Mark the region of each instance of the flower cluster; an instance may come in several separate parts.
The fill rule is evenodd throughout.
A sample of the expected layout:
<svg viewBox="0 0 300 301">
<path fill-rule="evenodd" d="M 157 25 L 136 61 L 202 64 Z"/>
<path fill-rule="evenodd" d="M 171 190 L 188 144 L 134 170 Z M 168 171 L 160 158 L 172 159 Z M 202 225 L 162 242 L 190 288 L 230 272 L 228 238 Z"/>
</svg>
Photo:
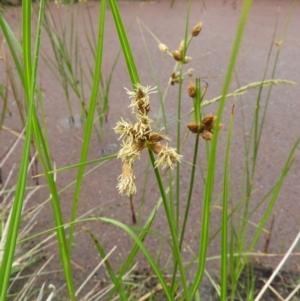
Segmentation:
<svg viewBox="0 0 300 301">
<path fill-rule="evenodd" d="M 194 26 L 191 32 L 191 34 L 188 40 L 187 41 L 183 40 L 181 42 L 178 48 L 179 49 L 173 50 L 171 54 L 176 61 L 181 62 L 185 64 L 189 63 L 192 59 L 191 57 L 183 55 L 185 54 L 186 47 L 187 48 L 190 41 L 193 37 L 197 37 L 200 33 L 203 25 L 202 22 L 200 22 Z M 158 47 L 161 52 L 164 53 L 168 53 L 169 51 L 169 47 L 162 43 L 159 43 Z"/>
<path fill-rule="evenodd" d="M 196 37 L 200 34 L 203 25 L 202 22 L 200 22 L 194 26 L 191 31 L 190 35 L 186 40 L 182 40 L 179 45 L 178 49 L 174 50 L 175 51 L 170 52 L 168 46 L 162 43 L 159 43 L 158 47 L 159 49 L 162 53 L 166 53 L 173 57 L 177 62 L 184 64 L 191 62 L 192 58 L 188 56 L 186 56 L 186 52 L 189 45 L 192 39 Z M 182 75 L 182 79 L 180 76 L 180 72 L 172 72 L 170 79 L 170 84 L 173 85 L 176 83 L 178 83 L 183 79 L 185 74 Z M 190 70 L 186 73 L 188 76 L 192 76 L 192 69 L 188 69 Z"/>
<path fill-rule="evenodd" d="M 128 95 L 131 100 L 131 104 L 129 105 L 136 116 L 137 122 L 133 124 L 122 119 L 119 121 L 114 129 L 115 133 L 119 134 L 122 141 L 122 147 L 117 155 L 123 162 L 122 174 L 119 176 L 117 188 L 119 189 L 120 194 L 130 196 L 136 193 L 135 177 L 133 167 L 133 163 L 135 160 L 140 158 L 141 151 L 145 148 L 150 148 L 157 156 L 155 163 L 155 167 L 162 166 L 162 168 L 170 167 L 172 170 L 178 161 L 179 163 L 182 156 L 178 154 L 175 149 L 160 143 L 164 140 L 169 141 L 168 137 L 157 132 L 153 132 L 151 126 L 152 121 L 148 116 L 150 109 L 149 94 L 155 93 L 154 89 L 149 86 L 144 87 L 137 83 L 135 90 L 133 92 L 126 89 Z"/>
<path fill-rule="evenodd" d="M 193 133 L 198 134 L 205 140 L 212 140 L 213 136 L 213 132 L 215 125 L 215 120 L 218 117 L 210 114 L 207 114 L 202 120 L 200 125 L 194 122 L 191 122 L 187 124 L 188 129 Z M 219 124 L 219 127 L 220 129 L 224 126 L 221 124 Z"/>
</svg>

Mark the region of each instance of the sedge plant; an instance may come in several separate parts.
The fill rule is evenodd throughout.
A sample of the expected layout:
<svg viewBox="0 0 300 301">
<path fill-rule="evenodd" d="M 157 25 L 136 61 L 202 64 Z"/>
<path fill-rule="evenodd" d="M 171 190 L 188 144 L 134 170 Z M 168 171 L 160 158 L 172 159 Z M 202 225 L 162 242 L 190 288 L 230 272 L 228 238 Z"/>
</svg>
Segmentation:
<svg viewBox="0 0 300 301">
<path fill-rule="evenodd" d="M 109 257 L 113 251 L 107 252 L 101 242 L 90 229 L 84 229 L 92 239 L 111 280 L 112 284 L 102 297 L 111 300 L 116 293 L 122 301 L 130 299 L 125 283 L 133 266 L 138 253 L 142 252 L 157 278 L 167 300 L 201 300 L 199 288 L 204 279 L 205 274 L 212 279 L 206 269 L 206 265 L 209 258 L 208 248 L 212 240 L 221 232 L 220 271 L 220 290 L 216 284 L 220 300 L 228 300 L 228 274 L 232 274 L 236 285 L 243 266 L 244 253 L 253 251 L 273 208 L 285 178 L 294 161 L 294 154 L 299 142 L 299 138 L 291 150 L 277 182 L 262 203 L 269 197 L 269 202 L 249 247 L 242 243 L 246 240 L 248 220 L 252 213 L 247 205 L 253 192 L 252 184 L 255 172 L 256 158 L 252 166 L 247 161 L 245 168 L 247 193 L 242 222 L 241 233 L 237 233 L 233 221 L 234 215 L 241 209 L 241 202 L 230 209 L 231 189 L 231 143 L 234 119 L 236 112 L 235 105 L 231 109 L 228 127 L 224 167 L 223 188 L 219 196 L 222 213 L 221 227 L 210 237 L 212 207 L 215 201 L 215 181 L 216 177 L 219 139 L 226 102 L 230 97 L 237 98 L 251 89 L 259 89 L 251 139 L 245 143 L 246 153 L 246 162 L 250 157 L 250 148 L 257 157 L 267 106 L 259 112 L 262 88 L 280 84 L 292 84 L 287 80 L 275 79 L 275 68 L 271 79 L 267 79 L 265 74 L 260 81 L 240 87 L 231 93 L 229 89 L 252 1 L 245 0 L 230 57 L 221 95 L 209 100 L 206 99 L 207 83 L 201 78 L 193 78 L 192 71 L 185 72 L 185 66 L 191 62 L 187 51 L 194 38 L 201 38 L 202 27 L 206 25 L 199 22 L 189 31 L 190 0 L 187 6 L 186 24 L 183 39 L 176 50 L 170 52 L 166 45 L 159 42 L 160 51 L 169 55 L 176 62 L 164 94 L 162 90 L 141 82 L 119 8 L 116 0 L 101 1 L 99 15 L 98 32 L 88 42 L 95 59 L 94 69 L 88 67 L 92 78 L 90 100 L 87 105 L 82 87 L 77 83 L 77 78 L 88 78 L 84 72 L 78 55 L 79 45 L 72 27 L 67 34 L 65 25 L 61 25 L 60 32 L 49 11 L 43 23 L 44 3 L 40 4 L 34 59 L 31 53 L 31 1 L 25 0 L 23 4 L 23 44 L 19 44 L 1 14 L 0 23 L 26 96 L 25 103 L 27 114 L 24 118 L 26 133 L 15 196 L 5 242 L 3 248 L 3 256 L 0 272 L 0 283 L 4 283 L 0 295 L 0 301 L 6 300 L 9 281 L 13 264 L 13 254 L 16 248 L 26 187 L 30 141 L 34 139 L 39 157 L 51 196 L 58 246 L 66 284 L 70 300 L 76 300 L 86 282 L 76 289 L 74 283 L 71 262 L 78 208 L 80 204 L 82 184 L 86 165 L 118 158 L 123 164 L 116 186 L 116 192 L 127 198 L 132 209 L 134 222 L 138 220 L 135 215 L 133 203 L 137 189 L 134 169 L 143 150 L 148 152 L 149 161 L 148 172 L 154 174 L 159 192 L 159 198 L 142 226 L 132 227 L 112 218 L 102 217 L 91 219 L 95 222 L 103 222 L 123 230 L 135 242 L 124 263 L 115 271 Z M 51 70 L 60 76 L 71 116 L 73 112 L 69 97 L 69 89 L 73 90 L 78 98 L 86 119 L 83 134 L 80 159 L 76 164 L 56 170 L 52 164 L 46 131 L 42 129 L 34 96 L 39 92 L 36 82 L 42 24 L 44 25 L 55 55 L 55 62 L 51 62 Z M 137 120 L 130 122 L 121 117 L 113 129 L 122 140 L 120 151 L 110 157 L 87 161 L 97 104 L 102 86 L 103 107 L 99 117 L 101 123 L 108 110 L 107 101 L 111 77 L 108 83 L 108 89 L 104 89 L 102 74 L 102 64 L 104 44 L 104 35 L 107 1 L 113 17 L 132 86 L 125 90 L 129 97 L 128 104 Z M 202 210 L 201 223 L 197 230 L 199 238 L 197 252 L 191 262 L 185 263 L 182 250 L 194 194 L 195 180 L 201 147 L 205 150 L 207 159 L 203 193 L 201 197 Z M 59 194 L 56 184 L 54 174 L 72 168 L 77 168 L 71 215 L 67 223 L 63 220 Z M 171 275 L 169 281 L 153 255 L 147 248 L 145 242 L 149 233 L 162 236 L 170 248 Z M 176 144 L 169 141 L 164 107 L 167 91 L 171 84 L 178 88 L 176 127 Z M 183 120 L 182 104 L 183 94 L 185 90 L 192 100 L 189 113 L 190 122 L 185 125 L 187 133 L 194 138 L 193 158 L 184 158 L 181 153 L 185 145 L 182 136 Z M 166 133 L 155 129 L 151 116 L 151 97 L 158 89 Z M 181 213 L 182 191 L 180 184 L 181 166 L 190 160 L 191 168 L 189 185 L 184 209 Z M 152 228 L 159 209 L 163 208 L 167 223 L 168 234 L 156 233 Z M 214 114 L 205 114 L 204 108 L 213 103 L 219 104 Z M 193 79 L 189 84 L 185 85 L 185 76 Z M 235 237 L 241 238 L 241 243 L 235 244 Z M 66 226 L 70 227 L 69 236 L 66 235 Z M 88 300 L 94 300 L 92 295 L 87 295 Z M 162 179 L 167 173 L 168 181 Z M 250 284 L 249 297 L 253 291 Z M 230 298 L 234 299 L 235 289 Z M 169 172 L 161 173 L 162 168 Z M 76 15 L 72 14 L 73 23 Z"/>
</svg>

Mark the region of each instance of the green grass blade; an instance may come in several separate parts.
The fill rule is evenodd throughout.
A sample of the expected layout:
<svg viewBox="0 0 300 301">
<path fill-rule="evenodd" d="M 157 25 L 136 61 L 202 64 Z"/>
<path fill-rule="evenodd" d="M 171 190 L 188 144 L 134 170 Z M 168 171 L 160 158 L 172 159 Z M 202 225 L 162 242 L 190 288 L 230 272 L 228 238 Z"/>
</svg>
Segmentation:
<svg viewBox="0 0 300 301">
<path fill-rule="evenodd" d="M 154 67 L 149 51 L 143 31 L 141 25 L 145 26 L 138 18 L 138 24 L 140 28 L 140 31 L 145 49 L 147 56 L 150 68 L 151 68 L 152 77 L 155 83 L 155 85 L 157 88 L 157 90 L 160 102 L 160 108 L 164 124 L 164 127 L 167 135 L 168 131 L 168 128 L 165 110 L 164 99 L 159 83 Z M 151 31 L 147 28 L 148 31 L 150 32 Z"/>
<path fill-rule="evenodd" d="M 60 172 L 76 168 L 80 167 L 84 167 L 84 166 L 100 162 L 104 162 L 109 161 L 116 158 L 118 154 L 114 154 L 109 156 L 99 158 L 97 159 L 87 161 L 71 165 L 56 169 L 48 172 L 48 174 L 51 174 Z"/>
<path fill-rule="evenodd" d="M 97 100 L 100 80 L 101 76 L 102 61 L 103 53 L 104 37 L 104 33 L 106 10 L 106 0 L 101 1 L 99 21 L 98 35 L 99 39 L 98 40 L 95 67 L 92 90 L 91 94 L 87 120 L 84 132 L 84 139 L 81 152 L 80 163 L 85 162 L 87 157 L 89 148 L 94 118 L 95 109 L 97 104 Z M 78 203 L 80 195 L 80 191 L 83 177 L 84 169 L 84 165 L 79 167 L 77 177 L 77 183 L 75 188 L 73 204 L 72 208 L 71 221 L 72 222 L 76 219 Z M 71 255 L 71 253 L 74 231 L 74 224 L 72 223 L 70 228 L 69 247 L 69 251 Z"/>
<path fill-rule="evenodd" d="M 230 152 L 231 140 L 232 130 L 234 115 L 234 106 L 233 106 L 229 125 L 227 142 L 224 173 L 223 194 L 222 219 L 222 223 L 221 230 L 222 228 L 221 251 L 221 294 L 220 301 L 227 301 L 227 288 L 228 274 L 227 270 L 228 260 L 227 261 L 228 255 L 228 250 L 227 246 L 228 242 L 228 200 L 229 180 L 230 158 Z"/>
<path fill-rule="evenodd" d="M 207 253 L 209 237 L 210 209 L 210 204 L 212 199 L 214 187 L 214 182 L 216 165 L 217 151 L 219 129 L 217 125 L 216 127 L 209 154 L 208 165 L 204 198 L 202 221 L 201 236 L 199 250 L 199 262 L 194 282 L 191 288 L 191 296 L 194 296 L 203 277 Z M 228 92 L 235 64 L 246 24 L 247 18 L 251 7 L 252 1 L 250 0 L 245 0 L 244 3 L 236 35 L 229 63 L 222 92 L 222 98 L 219 103 L 216 124 L 219 124 L 222 117 L 223 111 L 225 104 L 227 91 Z"/>
<path fill-rule="evenodd" d="M 122 20 L 119 10 L 118 5 L 116 0 L 109 0 L 110 5 L 112 12 L 115 24 L 118 34 L 121 46 L 125 59 L 127 66 L 128 71 L 131 79 L 132 84 L 134 88 L 137 83 L 140 83 L 140 81 L 137 69 L 135 64 L 130 45 L 129 44 L 127 36 Z"/>
<path fill-rule="evenodd" d="M 63 225 L 63 221 L 58 194 L 56 187 L 55 181 L 53 176 L 47 173 L 46 177 L 49 188 L 51 192 L 52 199 L 52 203 L 55 223 L 57 227 L 57 235 L 59 250 L 66 283 L 68 290 L 69 296 L 71 300 L 75 300 L 75 292 L 70 261 L 70 257 L 69 257 L 65 233 Z M 49 148 L 45 139 L 44 138 L 38 119 L 35 111 L 34 110 L 33 121 L 34 131 L 37 143 L 38 152 L 44 169 L 48 171 L 52 169 L 50 156 L 49 152 Z M 41 30 L 42 24 L 42 19 L 44 7 L 44 3 L 40 7 L 39 23 L 37 37 L 40 37 Z M 38 54 L 39 46 L 38 44 L 36 48 L 35 58 L 39 58 Z M 35 83 L 36 71 L 36 67 L 34 64 L 34 75 L 33 80 Z M 36 91 L 35 90 L 34 86 L 32 91 Z"/>
<path fill-rule="evenodd" d="M 274 188 L 273 194 L 271 199 L 268 205 L 265 213 L 262 219 L 256 232 L 249 248 L 248 252 L 252 252 L 262 232 L 264 227 L 267 222 L 280 192 L 283 182 L 290 168 L 294 161 L 294 154 L 297 148 L 300 143 L 300 138 L 298 138 L 290 152 L 283 168 L 279 179 Z"/>
<path fill-rule="evenodd" d="M 189 189 L 185 212 L 183 222 L 179 244 L 179 247 L 181 251 L 181 249 L 185 233 L 185 230 L 189 213 L 190 205 L 192 197 L 193 190 L 195 177 L 198 153 L 199 139 L 199 134 L 196 134 L 195 144 L 194 149 L 194 153 L 192 167 L 191 176 L 189 184 Z M 200 79 L 198 78 L 197 77 L 195 87 L 196 85 L 196 95 L 194 101 L 195 122 L 200 125 L 200 106 L 201 98 Z"/>
<path fill-rule="evenodd" d="M 157 211 L 160 206 L 162 202 L 162 198 L 160 197 L 157 202 L 154 208 L 148 218 L 146 222 L 142 228 L 142 231 L 138 238 L 143 242 L 146 239 L 147 235 L 150 231 L 152 225 L 155 219 Z M 138 244 L 135 244 L 132 249 L 128 256 L 126 261 L 122 267 L 119 273 L 118 282 L 122 281 L 122 278 L 125 273 L 129 267 L 133 262 L 133 261 L 139 250 L 139 248 Z M 170 188 L 166 189 L 166 194 L 168 194 L 170 189 L 168 189 Z M 110 296 L 112 297 L 114 290 L 113 290 Z M 110 298 L 107 299 L 110 300 Z"/>
<path fill-rule="evenodd" d="M 120 295 L 122 301 L 123 300 L 128 300 L 124 291 L 123 284 L 121 281 L 119 282 L 110 264 L 108 259 L 107 259 L 104 264 L 105 264 L 107 271 L 110 277 L 110 278 L 114 284 L 116 289 Z M 84 229 L 91 237 L 98 251 L 98 252 L 102 259 L 103 259 L 106 257 L 106 253 L 104 249 L 100 243 L 95 235 L 88 229 L 84 227 Z"/>
<path fill-rule="evenodd" d="M 149 252 L 146 248 L 143 243 L 135 233 L 127 226 L 118 221 L 107 218 L 99 218 L 104 222 L 109 223 L 118 227 L 122 229 L 126 232 L 128 233 L 138 246 L 138 247 L 143 253 L 147 260 L 157 277 L 160 283 L 161 284 L 167 298 L 167 300 L 172 301 L 174 300 L 173 296 L 171 295 L 170 290 L 159 268 L 152 257 Z"/>
<path fill-rule="evenodd" d="M 174 266 L 178 264 L 180 275 L 180 279 L 183 287 L 184 293 L 186 300 L 190 300 L 189 293 L 187 285 L 187 281 L 180 252 L 178 238 L 177 234 L 175 221 L 172 217 L 171 211 L 166 194 L 164 187 L 159 170 L 155 166 L 155 159 L 152 151 L 148 148 L 150 158 L 159 188 L 163 203 L 165 211 L 172 240 L 173 247 L 172 250 L 174 258 L 173 257 L 174 262 Z M 174 288 L 174 285 L 171 287 Z M 175 279 L 175 277 L 172 278 Z"/>
<path fill-rule="evenodd" d="M 32 123 L 36 141 L 36 146 L 38 150 L 40 160 L 47 178 L 48 185 L 51 192 L 55 223 L 57 227 L 57 233 L 61 258 L 69 293 L 72 300 L 74 300 L 74 289 L 70 261 L 68 255 L 66 242 L 64 229 L 59 226 L 63 225 L 62 214 L 60 208 L 60 204 L 53 175 L 48 175 L 48 171 L 52 169 L 48 146 L 44 139 L 34 107 L 33 108 Z M 39 51 L 39 47 L 41 27 L 44 6 L 44 2 L 41 2 L 39 15 L 35 57 L 33 72 L 31 69 L 31 46 L 29 47 L 27 41 L 23 48 L 26 47 L 26 52 L 27 57 L 24 56 L 24 67 L 28 65 L 27 70 L 27 74 L 33 74 L 25 77 L 21 68 L 14 48 L 10 46 L 10 50 L 13 55 L 15 64 L 18 70 L 20 78 L 26 93 L 26 101 L 28 98 L 28 87 L 31 86 L 30 94 L 32 98 L 35 90 L 35 81 Z M 14 37 L 9 29 L 5 27 L 5 31 L 8 39 L 14 41 Z M 24 18 L 30 27 L 31 16 L 25 15 Z M 27 26 L 23 25 L 23 30 L 28 30 Z M 24 51 L 20 51 L 21 55 L 26 53 Z M 28 161 L 28 155 L 24 154 L 27 158 Z M 12 43 L 8 43 L 9 45 L 13 45 Z M 30 107 L 29 103 L 26 107 Z M 2 21 L 1 25 L 3 25 Z"/>
<path fill-rule="evenodd" d="M 32 128 L 32 120 L 34 101 L 32 87 L 32 77 L 31 54 L 31 1 L 27 0 L 24 0 L 22 10 L 23 8 L 23 43 L 24 65 L 25 93 L 28 105 L 28 115 L 26 129 L 26 134 L 21 161 L 19 174 L 17 184 L 16 194 L 14 200 L 11 216 L 7 238 L 5 245 L 0 272 L 0 284 L 1 282 L 0 300 L 5 301 L 13 261 L 14 257 L 20 222 L 26 185 L 28 164 L 28 159 L 30 151 L 30 147 Z"/>
<path fill-rule="evenodd" d="M 23 86 L 24 86 L 24 76 L 23 71 L 16 52 L 15 48 L 15 46 L 18 50 L 21 55 L 23 51 L 15 36 L 4 19 L 1 13 L 0 16 L 0 25 L 4 35 L 7 43 L 14 62 L 21 81 Z"/>
<path fill-rule="evenodd" d="M 181 117 L 182 119 L 181 112 L 182 93 L 182 89 L 183 81 L 181 80 L 179 82 L 178 91 L 177 112 L 177 130 L 176 145 L 177 151 L 180 155 L 181 149 L 181 142 L 182 144 L 181 137 Z M 176 200 L 175 198 L 176 204 L 176 227 L 177 235 L 179 232 L 179 227 L 180 203 L 180 168 L 180 164 L 177 164 L 176 169 Z M 189 20 L 190 10 L 191 0 L 189 0 L 188 3 L 187 11 L 185 28 L 184 45 L 184 49 L 182 55 L 183 59 L 185 56 L 188 45 L 187 43 L 188 33 Z M 179 65 L 179 73 L 180 79 L 182 78 L 183 72 L 183 64 L 182 61 Z"/>
</svg>

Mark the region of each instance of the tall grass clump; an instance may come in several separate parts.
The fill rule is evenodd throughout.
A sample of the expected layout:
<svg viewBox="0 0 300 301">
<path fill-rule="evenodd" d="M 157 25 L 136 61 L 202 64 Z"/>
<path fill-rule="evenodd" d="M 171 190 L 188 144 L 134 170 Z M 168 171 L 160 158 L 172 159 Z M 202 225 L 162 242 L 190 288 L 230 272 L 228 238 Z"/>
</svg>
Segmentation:
<svg viewBox="0 0 300 301">
<path fill-rule="evenodd" d="M 254 190 L 253 186 L 266 115 L 273 85 L 295 84 L 287 79 L 276 79 L 275 75 L 281 44 L 276 42 L 276 58 L 272 68 L 271 78 L 266 77 L 270 66 L 270 53 L 274 51 L 272 41 L 262 78 L 230 92 L 230 87 L 252 2 L 248 0 L 244 1 L 221 93 L 212 99 L 205 98 L 210 85 L 202 78 L 193 76 L 199 72 L 187 67 L 193 59 L 188 55 L 189 47 L 195 39 L 200 39 L 206 23 L 199 22 L 190 28 L 190 0 L 187 5 L 185 32 L 176 50 L 171 51 L 142 21 L 138 20 L 143 40 L 146 46 L 143 30 L 147 31 L 156 39 L 160 51 L 174 60 L 174 67 L 163 94 L 148 52 L 148 57 L 156 87 L 142 82 L 139 73 L 116 0 L 100 1 L 98 31 L 90 36 L 86 28 L 85 37 L 94 59 L 94 66 L 88 66 L 88 74 L 83 66 L 83 57 L 79 55 L 80 45 L 74 26 L 78 19 L 76 10 L 71 11 L 71 25 L 66 24 L 60 14 L 57 24 L 50 9 L 45 10 L 44 1 L 39 2 L 38 21 L 34 44 L 31 24 L 32 14 L 31 1 L 24 0 L 22 10 L 22 42 L 21 46 L 1 14 L 0 24 L 25 95 L 24 109 L 19 111 L 25 130 L 23 148 L 13 203 L 3 228 L 0 251 L 1 256 L 0 282 L 2 286 L 0 292 L 0 301 L 7 300 L 10 279 L 14 266 L 14 255 L 17 249 L 25 197 L 30 146 L 34 143 L 50 195 L 55 229 L 46 230 L 55 234 L 69 300 L 79 300 L 83 288 L 100 266 L 105 266 L 110 282 L 106 289 L 98 293 L 96 289 L 89 292 L 82 300 L 130 300 L 147 297 L 133 295 L 136 290 L 133 275 L 137 254 L 142 253 L 157 281 L 157 285 L 146 294 L 148 299 L 155 300 L 157 291 L 162 291 L 165 300 L 203 300 L 200 288 L 206 275 L 213 285 L 219 300 L 234 300 L 239 297 L 238 286 L 239 279 L 253 256 L 254 251 L 269 219 L 284 181 L 295 159 L 295 152 L 300 142 L 299 137 L 290 150 L 276 182 L 253 208 L 250 204 Z M 56 169 L 52 161 L 43 114 L 38 113 L 36 97 L 40 92 L 37 80 L 38 63 L 41 56 L 58 79 L 64 92 L 70 116 L 70 121 L 74 123 L 74 114 L 70 95 L 71 90 L 79 101 L 84 127 L 79 159 L 75 164 Z M 108 110 L 108 95 L 117 57 L 113 65 L 107 85 L 103 80 L 102 64 L 105 45 L 104 33 L 107 12 L 112 14 L 131 84 L 124 92 L 129 98 L 128 105 L 133 115 L 132 122 L 121 115 L 113 130 L 120 143 L 119 153 L 99 159 L 87 161 L 91 143 L 97 107 L 101 98 L 101 108 L 97 117 L 101 129 Z M 116 219 L 105 217 L 78 219 L 78 211 L 82 198 L 81 194 L 86 165 L 98 162 L 99 169 L 107 161 L 119 159 L 123 164 L 116 185 L 116 192 L 128 199 L 132 213 L 133 226 L 127 225 Z M 82 284 L 76 288 L 71 262 L 76 224 L 86 222 L 109 224 L 122 230 L 133 240 L 134 244 L 124 261 L 119 264 L 117 271 L 111 263 L 114 248 L 108 252 L 96 234 L 84 226 L 85 233 L 91 237 L 102 260 Z M 252 89 L 258 90 L 249 136 L 244 139 L 245 157 L 239 199 L 234 200 L 233 173 L 231 153 L 236 106 L 240 97 Z M 147 153 L 149 162 L 145 178 L 153 173 L 159 194 L 155 204 L 146 216 L 137 218 L 133 200 L 138 190 L 143 190 L 144 198 L 150 194 L 146 186 L 138 188 L 135 171 L 138 167 L 142 152 Z M 63 219 L 60 195 L 54 174 L 73 168 L 77 169 L 70 214 L 67 221 Z M 198 249 L 194 253 L 192 259 L 186 262 L 183 247 L 187 234 L 187 226 L 195 198 L 202 207 L 200 225 L 193 229 L 197 234 Z M 163 269 L 147 246 L 147 238 L 149 234 L 159 237 L 168 245 L 170 253 L 167 270 Z M 220 267 L 218 282 L 207 269 L 207 261 L 211 259 L 208 250 L 211 244 L 218 236 L 220 240 L 220 253 L 217 259 Z M 178 89 L 177 114 L 174 120 L 167 120 L 165 103 L 170 85 Z M 159 120 L 153 120 L 151 99 L 154 93 L 158 93 L 160 101 L 160 115 L 163 120 L 164 129 L 158 128 Z M 211 215 L 214 205 L 218 200 L 221 211 L 221 220 L 219 228 L 211 234 L 212 224 Z M 42 27 L 50 43 L 54 59 L 46 54 L 40 54 L 40 48 Z M 152 229 L 159 210 L 163 210 L 167 228 L 161 233 Z M 257 210 L 261 210 L 261 219 L 256 226 L 254 234 L 250 236 L 249 226 L 252 216 Z M 5 86 L 0 86 L 0 92 L 3 102 L 0 127 L 4 122 L 3 114 L 10 109 L 5 98 Z M 187 158 L 183 155 L 188 135 L 192 135 L 193 145 L 192 157 Z M 186 175 L 185 164 L 191 165 L 188 176 L 189 184 L 186 192 L 181 185 L 181 176 Z M 203 194 L 195 196 L 195 186 L 202 170 Z M 169 125 L 176 122 L 175 143 L 169 140 Z M 216 187 L 216 172 L 222 169 L 222 188 L 219 192 Z M 189 96 L 191 103 L 188 113 L 182 111 L 184 96 Z M 254 300 L 254 288 L 249 276 L 249 287 L 246 300 Z M 82 83 L 85 79 L 89 83 L 89 102 Z M 215 112 L 207 115 L 205 108 L 214 103 Z M 229 104 L 229 122 L 224 121 L 225 108 Z M 199 163 L 200 154 L 205 154 L 205 162 Z M 221 130 L 228 136 L 221 142 Z M 39 291 L 38 299 L 42 298 L 44 286 Z M 221 145 L 225 146 L 223 155 L 219 150 Z M 105 10 L 108 2 L 111 10 Z M 261 92 L 267 88 L 266 96 Z M 219 158 L 223 156 L 221 168 Z M 232 97 L 234 102 L 227 104 Z M 273 40 L 277 29 L 275 25 Z"/>
<path fill-rule="evenodd" d="M 84 124 L 88 115 L 87 99 L 88 97 L 87 93 L 92 89 L 92 84 L 94 76 L 94 70 L 88 57 L 92 57 L 96 61 L 97 41 L 94 27 L 92 23 L 91 9 L 87 3 L 81 3 L 77 6 L 72 6 L 62 7 L 58 6 L 56 10 L 51 6 L 48 5 L 44 16 L 43 27 L 49 39 L 51 47 L 51 51 L 43 51 L 42 56 L 44 61 L 57 80 L 57 82 L 63 90 L 69 113 L 69 121 L 71 125 L 75 123 L 74 102 L 74 95 L 78 100 L 80 108 L 80 121 Z M 99 89 L 97 97 L 97 107 L 96 105 L 97 118 L 94 122 L 99 121 L 99 127 L 94 126 L 97 131 L 99 138 L 103 139 L 103 123 L 107 119 L 109 111 L 109 96 L 111 81 L 119 55 L 117 55 L 107 80 L 101 76 Z M 84 37 L 79 37 L 77 33 L 79 28 L 84 28 Z M 80 11 L 85 8 L 88 14 L 88 19 L 84 14 L 80 16 Z M 71 22 L 65 20 L 65 16 L 71 15 Z"/>
</svg>

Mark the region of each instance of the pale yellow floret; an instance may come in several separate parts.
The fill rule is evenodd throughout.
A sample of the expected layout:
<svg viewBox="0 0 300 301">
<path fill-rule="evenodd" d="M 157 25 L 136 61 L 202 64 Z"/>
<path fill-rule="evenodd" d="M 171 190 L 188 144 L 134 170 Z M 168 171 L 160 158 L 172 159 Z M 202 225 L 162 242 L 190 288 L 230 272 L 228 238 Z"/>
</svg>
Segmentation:
<svg viewBox="0 0 300 301">
<path fill-rule="evenodd" d="M 117 124 L 114 129 L 115 133 L 120 135 L 120 138 L 118 139 L 124 138 L 122 137 L 131 135 L 134 125 L 128 122 L 123 120 L 123 118 L 121 118 L 121 121 L 118 121 Z"/>
<path fill-rule="evenodd" d="M 119 152 L 117 158 L 119 158 L 124 162 L 128 162 L 133 163 L 135 160 L 140 158 L 140 153 L 134 146 L 133 140 L 132 140 L 128 137 L 127 139 L 122 141 L 122 147 Z"/>
<path fill-rule="evenodd" d="M 155 167 L 161 166 L 163 169 L 167 167 L 170 167 L 172 170 L 178 161 L 179 164 L 182 157 L 182 156 L 177 153 L 175 148 L 171 148 L 171 147 L 166 146 L 162 148 L 160 152 L 159 152 L 155 162 Z"/>
<path fill-rule="evenodd" d="M 117 186 L 118 189 L 120 194 L 130 196 L 136 193 L 135 177 L 133 171 L 132 164 L 129 162 L 124 162 L 122 170 L 122 174 L 118 177 L 119 182 Z"/>
<path fill-rule="evenodd" d="M 149 86 L 144 87 L 139 84 L 137 84 L 135 89 L 134 91 L 130 91 L 126 88 L 125 87 L 126 92 L 131 100 L 131 104 L 129 106 L 130 108 L 131 106 L 134 113 L 134 109 L 139 107 L 139 106 L 142 102 L 142 105 L 145 109 L 148 105 L 149 107 L 149 94 L 158 92 L 154 90 L 156 89 L 156 87 L 152 88 Z"/>
</svg>

